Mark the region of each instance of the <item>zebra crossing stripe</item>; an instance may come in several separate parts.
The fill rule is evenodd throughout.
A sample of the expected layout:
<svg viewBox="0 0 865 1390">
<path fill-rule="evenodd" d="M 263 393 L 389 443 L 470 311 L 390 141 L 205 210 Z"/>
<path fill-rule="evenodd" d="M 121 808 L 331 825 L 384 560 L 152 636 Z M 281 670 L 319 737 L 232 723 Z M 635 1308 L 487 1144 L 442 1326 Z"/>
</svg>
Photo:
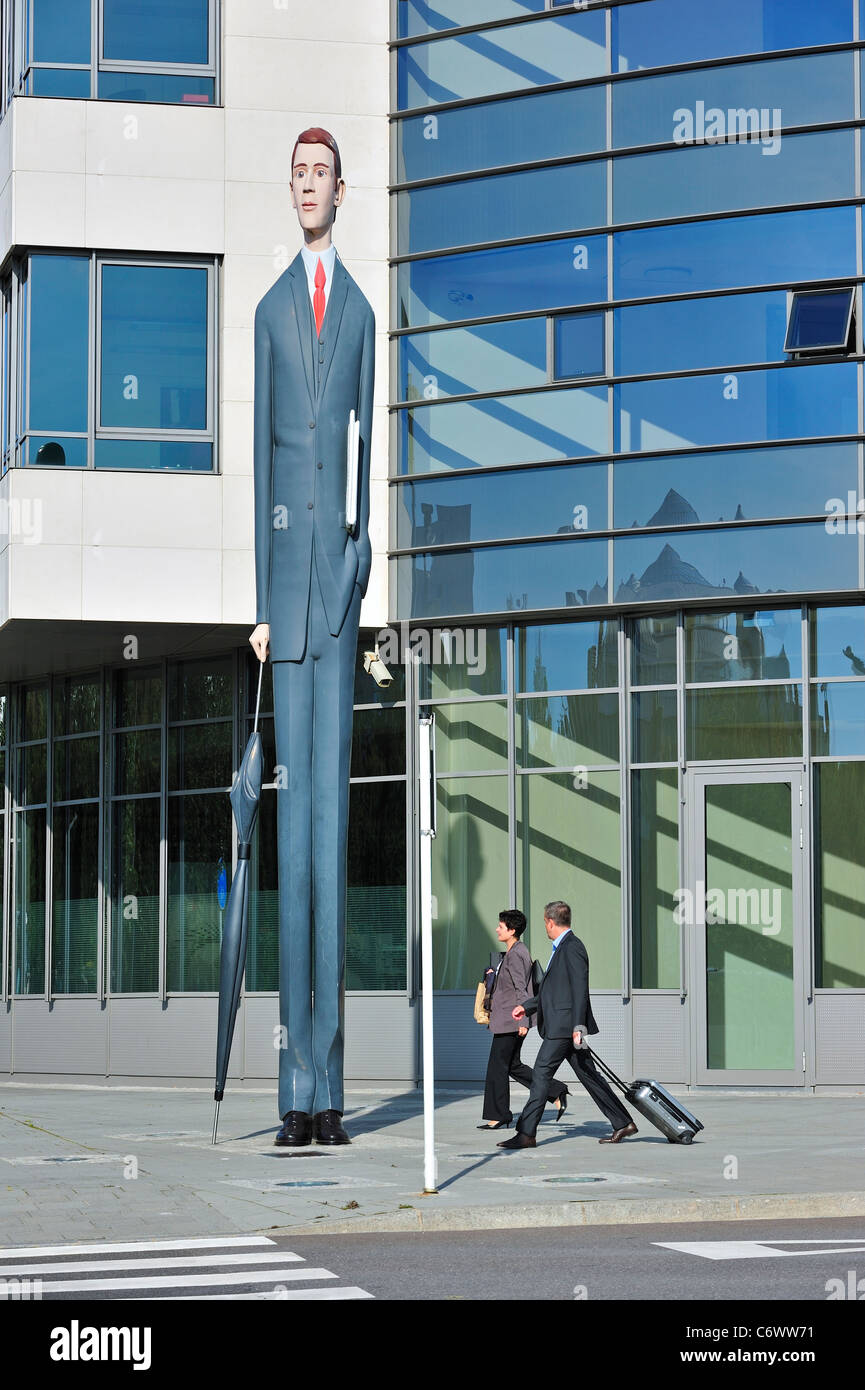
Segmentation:
<svg viewBox="0 0 865 1390">
<path fill-rule="evenodd" d="M 309 1300 L 350 1300 L 373 1299 L 374 1295 L 356 1286 L 337 1287 L 326 1287 L 309 1289 L 273 1290 L 235 1294 L 218 1294 L 180 1295 L 176 1298 L 155 1296 L 151 1297 L 138 1297 L 122 1301 L 213 1301 L 228 1300 L 232 1301 L 253 1300 L 284 1301 Z"/>
<path fill-rule="evenodd" d="M 291 1281 L 335 1279 L 339 1277 L 324 1268 L 300 1268 L 200 1274 L 120 1278 L 47 1281 L 43 1287 L 43 1296 L 58 1293 L 104 1291 L 131 1291 L 136 1289 L 223 1286 Z"/>
<path fill-rule="evenodd" d="M 238 1253 L 191 1256 L 120 1259 L 101 1261 L 76 1261 L 31 1265 L 22 1268 L 16 1265 L 0 1265 L 0 1277 L 25 1274 L 31 1277 L 49 1274 L 74 1273 L 91 1273 L 110 1270 L 124 1270 L 130 1272 L 137 1270 L 151 1269 L 162 1270 L 233 1265 L 256 1265 L 268 1263 L 303 1263 L 303 1258 L 293 1252 L 270 1251 L 259 1253 Z"/>
<path fill-rule="evenodd" d="M 177 1238 L 171 1241 L 145 1240 L 120 1243 L 107 1243 L 99 1242 L 84 1244 L 0 1248 L 0 1257 L 11 1257 L 17 1259 L 57 1255 L 129 1253 L 162 1250 L 185 1250 L 215 1248 L 275 1246 L 275 1241 L 265 1236 L 234 1236 L 219 1238 Z"/>
</svg>

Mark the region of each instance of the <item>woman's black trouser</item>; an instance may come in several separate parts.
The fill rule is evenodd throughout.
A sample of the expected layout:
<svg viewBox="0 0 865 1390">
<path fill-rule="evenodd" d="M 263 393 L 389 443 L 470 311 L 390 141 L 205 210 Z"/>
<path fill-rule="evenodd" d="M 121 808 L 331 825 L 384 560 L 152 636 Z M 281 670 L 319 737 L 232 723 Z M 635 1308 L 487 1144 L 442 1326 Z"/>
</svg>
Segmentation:
<svg viewBox="0 0 865 1390">
<path fill-rule="evenodd" d="M 493 1035 L 486 1076 L 483 1115 L 487 1121 L 511 1123 L 512 1115 L 510 1107 L 509 1081 L 511 1077 L 527 1088 L 531 1087 L 533 1076 L 531 1068 L 521 1061 L 521 1050 L 524 1039 L 517 1032 Z M 565 1084 L 552 1078 L 549 1084 L 547 1099 L 551 1102 L 568 1093 Z"/>
</svg>

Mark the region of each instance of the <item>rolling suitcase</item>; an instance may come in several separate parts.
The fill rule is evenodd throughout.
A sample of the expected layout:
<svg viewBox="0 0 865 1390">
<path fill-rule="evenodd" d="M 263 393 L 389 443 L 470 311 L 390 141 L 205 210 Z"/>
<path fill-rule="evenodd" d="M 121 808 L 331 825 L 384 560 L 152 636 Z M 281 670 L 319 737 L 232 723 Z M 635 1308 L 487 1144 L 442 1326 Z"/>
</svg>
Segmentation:
<svg viewBox="0 0 865 1390">
<path fill-rule="evenodd" d="M 603 1075 L 621 1089 L 627 1101 L 662 1133 L 670 1143 L 692 1144 L 694 1136 L 705 1127 L 663 1087 L 654 1080 L 638 1079 L 629 1084 L 624 1083 L 591 1048 L 586 1047 Z"/>
</svg>

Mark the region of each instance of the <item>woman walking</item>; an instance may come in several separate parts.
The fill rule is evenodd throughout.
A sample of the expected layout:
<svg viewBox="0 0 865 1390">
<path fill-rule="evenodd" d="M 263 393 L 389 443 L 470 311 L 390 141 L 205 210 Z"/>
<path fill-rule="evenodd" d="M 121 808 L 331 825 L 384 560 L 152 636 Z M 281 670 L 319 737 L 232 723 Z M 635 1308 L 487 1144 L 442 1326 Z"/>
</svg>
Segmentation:
<svg viewBox="0 0 865 1390">
<path fill-rule="evenodd" d="M 511 1077 L 527 1088 L 531 1087 L 533 1071 L 519 1058 L 527 1027 L 513 1019 L 512 1010 L 533 994 L 531 975 L 531 955 L 520 939 L 526 928 L 526 918 L 520 910 L 508 909 L 500 913 L 495 935 L 506 951 L 497 971 L 491 997 L 489 1029 L 493 1035 L 486 1076 L 483 1115 L 485 1122 L 477 1128 L 497 1130 L 510 1127 L 513 1117 L 510 1108 L 509 1082 Z M 555 1104 L 558 1111 L 557 1120 L 565 1113 L 568 1093 L 567 1086 L 553 1078 L 550 1083 L 548 1101 Z"/>
</svg>

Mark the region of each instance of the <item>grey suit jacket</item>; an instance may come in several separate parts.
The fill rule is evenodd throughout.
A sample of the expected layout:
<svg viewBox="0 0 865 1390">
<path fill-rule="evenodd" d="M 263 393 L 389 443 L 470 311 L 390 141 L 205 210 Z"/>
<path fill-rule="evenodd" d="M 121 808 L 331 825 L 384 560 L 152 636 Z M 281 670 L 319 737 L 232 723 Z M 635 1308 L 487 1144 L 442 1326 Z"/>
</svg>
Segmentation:
<svg viewBox="0 0 865 1390">
<path fill-rule="evenodd" d="M 516 1033 L 521 1026 L 532 1026 L 529 1019 L 518 1022 L 511 1017 L 514 1007 L 522 1003 L 531 984 L 531 956 L 525 945 L 518 940 L 506 953 L 499 967 L 491 1000 L 489 1028 L 493 1034 Z"/>
<path fill-rule="evenodd" d="M 374 374 L 374 316 L 368 301 L 337 258 L 320 339 L 316 335 L 303 262 L 300 253 L 260 301 L 255 314 L 254 470 L 256 586 L 256 622 L 270 623 L 270 660 L 300 660 L 304 652 L 313 552 L 329 629 L 335 637 L 341 630 L 357 584 L 365 594 L 372 561 L 368 532 L 370 496 L 369 482 Z M 345 530 L 346 434 L 351 409 L 360 421 L 360 456 L 357 524 L 352 536 Z"/>
</svg>

